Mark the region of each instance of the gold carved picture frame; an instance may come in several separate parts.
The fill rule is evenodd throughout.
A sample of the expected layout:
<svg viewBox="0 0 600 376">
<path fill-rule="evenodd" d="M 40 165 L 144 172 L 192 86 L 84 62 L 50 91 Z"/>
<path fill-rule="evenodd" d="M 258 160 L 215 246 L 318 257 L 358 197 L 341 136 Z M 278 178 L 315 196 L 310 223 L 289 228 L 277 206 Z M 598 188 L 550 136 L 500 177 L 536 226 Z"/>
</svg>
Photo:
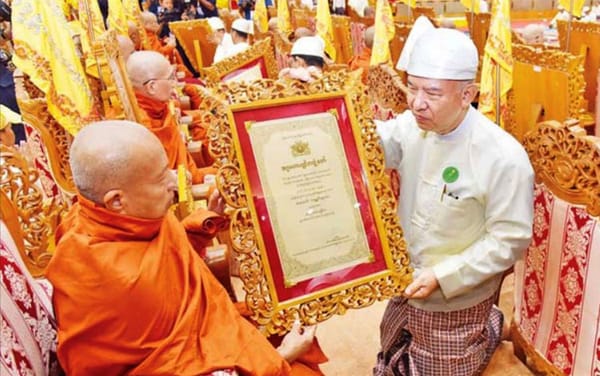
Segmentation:
<svg viewBox="0 0 600 376">
<path fill-rule="evenodd" d="M 338 71 L 326 74 L 320 80 L 308 83 L 292 80 L 275 80 L 265 79 L 249 83 L 237 82 L 220 84 L 219 92 L 227 96 L 212 109 L 215 119 L 209 132 L 209 148 L 218 163 L 217 186 L 226 203 L 231 218 L 230 237 L 234 257 L 239 264 L 239 274 L 244 286 L 246 305 L 252 313 L 252 318 L 266 334 L 284 334 L 298 320 L 307 325 L 317 324 L 345 311 L 368 306 L 375 302 L 399 295 L 411 280 L 411 271 L 405 243 L 396 210 L 396 202 L 387 176 L 384 172 L 384 160 L 364 86 L 355 72 Z M 303 233 L 310 225 L 290 226 L 290 223 L 312 222 L 312 209 L 322 214 L 330 201 L 337 207 L 323 223 L 330 223 L 336 229 Z M 296 264 L 304 262 L 305 268 L 298 273 L 287 264 L 291 255 L 283 252 L 296 247 L 301 251 L 294 254 Z M 334 240 L 352 239 L 338 248 L 328 241 L 335 232 Z M 311 182 L 304 186 L 296 180 L 300 176 L 310 176 Z M 280 141 L 288 139 L 291 146 L 278 151 Z M 332 192 L 322 194 L 310 189 L 319 186 Z M 351 188 L 335 188 L 349 186 L 337 182 L 349 181 Z M 305 210 L 310 200 L 318 203 Z M 359 223 L 360 231 L 354 233 L 354 224 Z M 327 227 L 315 222 L 318 229 Z M 338 213 L 355 213 L 339 217 Z M 315 243 L 324 246 L 308 248 Z M 333 140 L 325 144 L 323 139 Z"/>
<path fill-rule="evenodd" d="M 265 38 L 251 45 L 248 49 L 233 56 L 224 59 L 208 67 L 201 68 L 199 71 L 201 77 L 206 81 L 208 85 L 217 85 L 222 82 L 233 78 L 237 73 L 241 73 L 249 68 L 256 66 L 260 73 L 261 78 L 269 78 L 274 79 L 278 77 L 278 70 L 273 47 L 270 38 Z"/>
</svg>

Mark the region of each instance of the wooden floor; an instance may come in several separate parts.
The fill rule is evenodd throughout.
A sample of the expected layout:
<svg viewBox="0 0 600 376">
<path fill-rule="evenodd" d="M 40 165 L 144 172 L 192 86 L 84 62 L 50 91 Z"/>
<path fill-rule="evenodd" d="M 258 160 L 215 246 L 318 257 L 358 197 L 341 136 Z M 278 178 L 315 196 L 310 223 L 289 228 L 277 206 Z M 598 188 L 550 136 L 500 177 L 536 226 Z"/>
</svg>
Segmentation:
<svg viewBox="0 0 600 376">
<path fill-rule="evenodd" d="M 358 310 L 351 310 L 342 316 L 338 316 L 318 325 L 317 334 L 322 348 L 329 358 L 329 362 L 320 367 L 327 376 L 351 376 L 372 375 L 372 370 L 379 347 L 379 324 L 385 308 L 386 302 L 379 302 L 370 307 Z M 483 376 L 521 376 L 534 375 L 512 354 L 512 343 L 503 341 L 496 352 Z M 500 308 L 504 312 L 506 322 L 510 322 L 512 316 L 513 282 L 512 275 L 505 279 L 500 299 Z"/>
</svg>

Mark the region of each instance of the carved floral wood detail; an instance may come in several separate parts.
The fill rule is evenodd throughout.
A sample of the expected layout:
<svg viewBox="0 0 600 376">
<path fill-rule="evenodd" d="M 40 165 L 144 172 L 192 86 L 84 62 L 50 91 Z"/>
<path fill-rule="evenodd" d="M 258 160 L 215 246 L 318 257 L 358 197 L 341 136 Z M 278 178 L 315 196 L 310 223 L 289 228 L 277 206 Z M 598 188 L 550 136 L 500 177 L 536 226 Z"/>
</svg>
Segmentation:
<svg viewBox="0 0 600 376">
<path fill-rule="evenodd" d="M 222 93 L 223 97 L 213 97 L 212 103 L 206 102 L 207 108 L 215 117 L 208 134 L 210 152 L 214 156 L 219 171 L 217 175 L 217 186 L 226 202 L 231 218 L 230 233 L 235 256 L 240 264 L 240 274 L 246 293 L 246 303 L 253 313 L 252 319 L 267 333 L 286 333 L 297 317 L 306 324 L 314 324 L 325 320 L 336 314 L 344 314 L 348 309 L 364 307 L 378 301 L 398 295 L 407 286 L 411 272 L 405 243 L 396 212 L 396 202 L 387 177 L 384 173 L 384 159 L 372 117 L 369 98 L 357 72 L 336 71 L 324 74 L 322 79 L 309 83 L 292 80 L 275 80 L 265 79 L 248 83 L 233 82 L 219 85 L 217 92 Z M 276 311 L 276 304 L 271 298 L 259 247 L 250 209 L 238 158 L 235 151 L 231 127 L 227 117 L 227 104 L 243 104 L 258 100 L 274 100 L 299 96 L 308 96 L 326 93 L 339 93 L 343 91 L 348 93 L 360 129 L 369 182 L 374 189 L 384 228 L 397 275 L 381 277 L 343 290 Z"/>
<path fill-rule="evenodd" d="M 368 78 L 368 92 L 372 102 L 378 106 L 383 114 L 384 110 L 389 110 L 398 115 L 408 108 L 406 93 L 407 89 L 400 77 L 392 67 L 386 64 L 379 64 L 381 65 L 369 67 Z M 387 118 L 377 120 L 387 120 Z"/>
<path fill-rule="evenodd" d="M 66 205 L 56 200 L 44 201 L 41 188 L 38 183 L 39 174 L 36 169 L 29 166 L 25 158 L 15 149 L 4 145 L 0 145 L 0 189 L 10 202 L 2 205 L 14 207 L 20 225 L 24 248 L 19 250 L 23 259 L 31 273 L 35 277 L 41 277 L 52 255 L 49 250 L 53 245 L 53 236 L 61 215 L 66 210 Z M 3 214 L 7 208 L 7 207 L 3 207 Z"/>
<path fill-rule="evenodd" d="M 600 216 L 600 138 L 586 135 L 584 130 L 578 127 L 568 127 L 574 123 L 561 123 L 554 121 L 548 121 L 538 124 L 538 129 L 527 134 L 524 139 L 523 144 L 530 157 L 536 176 L 536 182 L 542 182 L 558 197 L 570 203 L 584 205 L 591 216 Z"/>
</svg>

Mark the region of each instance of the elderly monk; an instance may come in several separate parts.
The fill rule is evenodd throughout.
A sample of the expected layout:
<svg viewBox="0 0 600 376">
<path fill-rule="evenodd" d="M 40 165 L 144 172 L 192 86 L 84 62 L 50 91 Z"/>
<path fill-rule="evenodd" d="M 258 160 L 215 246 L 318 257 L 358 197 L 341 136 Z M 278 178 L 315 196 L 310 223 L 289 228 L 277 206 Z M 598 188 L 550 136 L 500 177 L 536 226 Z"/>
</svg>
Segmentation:
<svg viewBox="0 0 600 376">
<path fill-rule="evenodd" d="M 176 42 L 174 37 L 165 38 L 165 41 L 161 41 L 158 36 L 158 33 L 160 29 L 160 25 L 155 14 L 144 10 L 142 13 L 142 20 L 149 46 L 149 48 L 162 54 L 172 63 L 177 64 L 177 72 L 183 72 L 186 78 L 193 77 L 193 75 L 185 66 L 182 58 L 176 48 Z"/>
<path fill-rule="evenodd" d="M 57 249 L 47 269 L 47 276 L 54 286 L 53 303 L 59 327 L 58 358 L 67 375 L 206 375 L 221 369 L 244 375 L 313 375 L 318 373 L 302 364 L 289 364 L 310 349 L 316 328 L 295 326 L 276 350 L 257 329 L 240 316 L 224 289 L 213 276 L 191 244 L 206 244 L 216 231 L 226 225 L 227 220 L 211 211 L 195 212 L 180 223 L 169 210 L 174 198 L 177 184 L 159 140 L 143 126 L 127 121 L 106 121 L 90 124 L 77 134 L 71 147 L 70 163 L 79 198 L 57 230 Z M 219 208 L 215 195 L 209 203 L 209 208 Z"/>
<path fill-rule="evenodd" d="M 208 167 L 198 168 L 195 164 L 185 145 L 179 126 L 175 106 L 172 100 L 174 94 L 175 76 L 174 69 L 162 55 L 154 51 L 138 51 L 131 54 L 127 62 L 127 71 L 132 83 L 139 107 L 145 112 L 141 123 L 147 127 L 160 139 L 167 154 L 170 169 L 175 169 L 182 163 L 192 175 L 192 184 L 203 183 L 205 174 L 215 174 L 215 169 Z"/>
<path fill-rule="evenodd" d="M 349 69 L 352 70 L 363 69 L 361 78 L 362 78 L 363 83 L 367 84 L 368 69 L 369 69 L 375 30 L 375 26 L 371 26 L 366 28 L 364 32 L 364 39 L 365 47 L 359 55 L 353 57 L 349 62 Z"/>
</svg>

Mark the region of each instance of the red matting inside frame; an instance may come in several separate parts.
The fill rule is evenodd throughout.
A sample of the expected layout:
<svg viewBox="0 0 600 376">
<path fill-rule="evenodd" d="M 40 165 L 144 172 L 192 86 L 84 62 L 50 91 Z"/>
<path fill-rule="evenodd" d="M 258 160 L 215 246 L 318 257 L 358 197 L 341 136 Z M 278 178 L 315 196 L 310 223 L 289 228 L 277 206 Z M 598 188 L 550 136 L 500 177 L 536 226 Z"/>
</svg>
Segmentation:
<svg viewBox="0 0 600 376">
<path fill-rule="evenodd" d="M 268 78 L 268 74 L 266 68 L 266 64 L 263 56 L 258 58 L 258 59 L 251 61 L 232 72 L 227 74 L 221 78 L 221 82 L 225 82 L 241 74 L 245 71 L 257 65 L 259 65 L 262 78 Z"/>
<path fill-rule="evenodd" d="M 296 298 L 347 282 L 386 270 L 387 268 L 383 255 L 381 242 L 368 194 L 366 173 L 363 169 L 355 142 L 349 115 L 344 99 L 341 97 L 306 103 L 286 104 L 263 108 L 235 111 L 233 115 L 248 179 L 253 203 L 260 222 L 259 226 L 265 246 L 269 264 L 278 299 L 280 302 Z M 357 199 L 360 204 L 362 221 L 369 246 L 373 253 L 374 261 L 353 266 L 302 281 L 290 287 L 285 286 L 279 254 L 275 240 L 270 218 L 249 136 L 245 127 L 245 121 L 264 121 L 326 112 L 331 109 L 336 109 L 339 116 L 338 124 Z"/>
</svg>

